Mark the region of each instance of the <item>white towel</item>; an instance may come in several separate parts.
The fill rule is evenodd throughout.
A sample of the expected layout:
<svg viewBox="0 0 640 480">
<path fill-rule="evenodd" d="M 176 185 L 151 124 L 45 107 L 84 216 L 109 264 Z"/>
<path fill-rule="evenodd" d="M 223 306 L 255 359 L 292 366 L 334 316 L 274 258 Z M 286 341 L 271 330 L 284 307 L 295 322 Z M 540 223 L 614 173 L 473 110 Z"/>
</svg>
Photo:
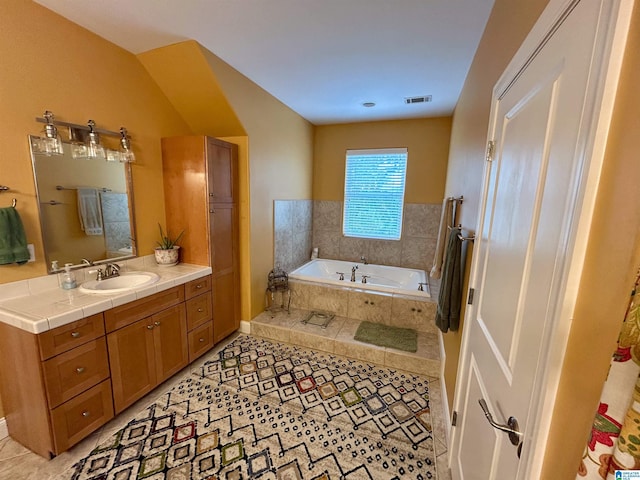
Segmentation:
<svg viewBox="0 0 640 480">
<path fill-rule="evenodd" d="M 97 190 L 92 188 L 77 188 L 77 193 L 78 211 L 81 229 L 89 236 L 94 236 L 103 235 L 103 231 L 102 214 L 100 204 L 99 194 Z"/>
<path fill-rule="evenodd" d="M 432 268 L 429 274 L 431 278 L 438 279 L 441 277 L 443 264 L 445 256 L 445 251 L 447 244 L 449 227 L 453 227 L 454 223 L 454 209 L 453 211 L 454 202 L 453 198 L 449 197 L 443 200 L 443 203 L 439 228 L 435 253 L 434 256 Z"/>
</svg>

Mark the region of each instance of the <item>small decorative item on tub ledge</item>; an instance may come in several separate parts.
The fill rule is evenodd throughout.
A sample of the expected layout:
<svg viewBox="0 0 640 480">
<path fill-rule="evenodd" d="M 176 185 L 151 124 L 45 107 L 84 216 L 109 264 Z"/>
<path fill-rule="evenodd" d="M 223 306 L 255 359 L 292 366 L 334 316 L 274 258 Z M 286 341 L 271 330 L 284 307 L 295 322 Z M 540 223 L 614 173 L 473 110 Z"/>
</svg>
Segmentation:
<svg viewBox="0 0 640 480">
<path fill-rule="evenodd" d="M 166 236 L 160 224 L 158 224 L 160 233 L 160 241 L 156 242 L 159 246 L 155 248 L 155 257 L 156 261 L 159 266 L 172 266 L 179 263 L 179 251 L 180 247 L 177 243 L 184 233 L 184 229 L 174 240 L 170 236 L 168 230 Z"/>
</svg>

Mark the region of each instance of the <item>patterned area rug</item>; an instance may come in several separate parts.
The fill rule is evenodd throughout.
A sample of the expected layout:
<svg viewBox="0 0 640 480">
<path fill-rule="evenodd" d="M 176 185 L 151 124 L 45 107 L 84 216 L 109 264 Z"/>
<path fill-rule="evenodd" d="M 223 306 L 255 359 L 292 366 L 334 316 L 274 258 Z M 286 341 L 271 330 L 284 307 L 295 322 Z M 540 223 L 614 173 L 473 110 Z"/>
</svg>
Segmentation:
<svg viewBox="0 0 640 480">
<path fill-rule="evenodd" d="M 428 381 L 421 377 L 317 352 L 242 335 L 205 364 L 198 373 L 184 380 L 74 466 L 72 480 L 197 479 L 217 480 L 266 479 L 299 480 L 376 479 L 436 479 L 435 460 L 429 403 Z"/>
</svg>

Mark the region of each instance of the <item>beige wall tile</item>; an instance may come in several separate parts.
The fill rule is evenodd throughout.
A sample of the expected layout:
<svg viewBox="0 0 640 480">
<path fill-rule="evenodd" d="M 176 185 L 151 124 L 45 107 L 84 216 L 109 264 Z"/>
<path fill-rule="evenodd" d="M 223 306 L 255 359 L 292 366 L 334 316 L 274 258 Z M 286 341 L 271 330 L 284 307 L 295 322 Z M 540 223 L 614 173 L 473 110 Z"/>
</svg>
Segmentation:
<svg viewBox="0 0 640 480">
<path fill-rule="evenodd" d="M 313 285 L 308 285 L 308 310 L 320 310 L 330 312 L 340 316 L 347 316 L 348 312 L 348 291 L 340 288 L 332 288 Z"/>
</svg>

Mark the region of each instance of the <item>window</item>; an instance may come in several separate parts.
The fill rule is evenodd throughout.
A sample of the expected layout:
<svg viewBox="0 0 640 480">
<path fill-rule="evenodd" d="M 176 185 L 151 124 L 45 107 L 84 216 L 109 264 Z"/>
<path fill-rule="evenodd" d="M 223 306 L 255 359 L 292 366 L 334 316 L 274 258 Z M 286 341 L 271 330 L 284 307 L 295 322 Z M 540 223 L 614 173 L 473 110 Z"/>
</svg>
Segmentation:
<svg viewBox="0 0 640 480">
<path fill-rule="evenodd" d="M 345 188 L 343 219 L 343 232 L 344 236 L 390 240 L 399 240 L 401 235 L 407 159 L 407 148 L 402 148 L 388 149 L 348 150 L 346 155 Z"/>
</svg>

